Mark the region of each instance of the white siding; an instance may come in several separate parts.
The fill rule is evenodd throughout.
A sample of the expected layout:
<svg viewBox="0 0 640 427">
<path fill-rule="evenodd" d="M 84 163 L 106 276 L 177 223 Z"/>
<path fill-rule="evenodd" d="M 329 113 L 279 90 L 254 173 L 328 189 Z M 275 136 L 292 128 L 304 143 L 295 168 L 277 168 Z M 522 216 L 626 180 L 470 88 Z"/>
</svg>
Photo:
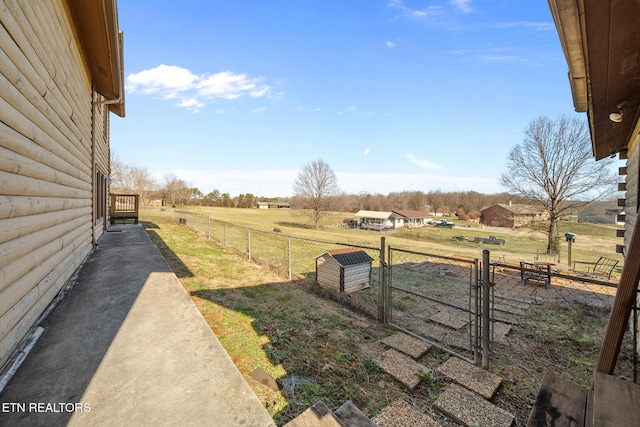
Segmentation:
<svg viewBox="0 0 640 427">
<path fill-rule="evenodd" d="M 341 279 L 344 286 L 342 291 L 349 293 L 370 287 L 370 281 L 371 263 L 363 263 L 342 267 L 330 254 L 325 254 L 317 258 L 317 275 L 316 279 L 319 286 L 341 292 Z"/>
<path fill-rule="evenodd" d="M 355 291 L 364 289 L 369 287 L 370 283 L 370 277 L 371 265 L 368 262 L 344 267 L 344 290 L 347 294 Z"/>
<path fill-rule="evenodd" d="M 340 292 L 340 280 L 341 268 L 338 262 L 328 254 L 325 254 L 317 259 L 317 282 L 322 287 L 333 289 Z"/>
<path fill-rule="evenodd" d="M 32 1 L 17 2 L 0 0 L 0 366 L 6 361 L 46 308 L 92 249 L 94 162 L 105 174 L 109 174 L 108 115 L 106 109 L 92 111 L 92 84 L 66 7 L 62 0 Z M 96 228 L 98 236 L 102 226 Z"/>
</svg>

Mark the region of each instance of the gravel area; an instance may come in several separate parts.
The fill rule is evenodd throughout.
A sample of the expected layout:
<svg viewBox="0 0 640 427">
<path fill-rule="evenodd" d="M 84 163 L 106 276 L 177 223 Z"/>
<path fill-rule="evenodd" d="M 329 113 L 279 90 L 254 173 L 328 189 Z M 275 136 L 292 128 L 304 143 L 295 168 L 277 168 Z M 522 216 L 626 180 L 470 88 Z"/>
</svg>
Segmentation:
<svg viewBox="0 0 640 427">
<path fill-rule="evenodd" d="M 438 427 L 441 425 L 432 418 L 418 409 L 414 409 L 412 405 L 403 400 L 397 400 L 385 408 L 371 420 L 379 427 Z"/>
<path fill-rule="evenodd" d="M 419 358 L 431 348 L 431 345 L 426 342 L 403 333 L 396 333 L 383 339 L 380 342 L 396 349 L 417 359 Z"/>
<path fill-rule="evenodd" d="M 400 353 L 393 349 L 389 349 L 383 353 L 380 357 L 376 359 L 376 363 L 380 366 L 381 369 L 401 382 L 407 389 L 412 390 L 418 386 L 420 379 L 418 375 L 422 372 L 428 372 L 429 368 Z"/>
<path fill-rule="evenodd" d="M 474 427 L 478 425 L 484 426 L 501 427 L 511 427 L 514 421 L 514 416 L 502 409 L 485 400 L 476 394 L 456 384 L 450 384 L 434 403 L 433 406 L 439 411 L 456 420 L 466 426 L 470 427 Z"/>
<path fill-rule="evenodd" d="M 477 393 L 486 399 L 492 398 L 502 382 L 502 378 L 490 372 L 456 358 L 452 357 L 436 369 L 438 373 L 445 376 L 468 389 Z"/>
</svg>

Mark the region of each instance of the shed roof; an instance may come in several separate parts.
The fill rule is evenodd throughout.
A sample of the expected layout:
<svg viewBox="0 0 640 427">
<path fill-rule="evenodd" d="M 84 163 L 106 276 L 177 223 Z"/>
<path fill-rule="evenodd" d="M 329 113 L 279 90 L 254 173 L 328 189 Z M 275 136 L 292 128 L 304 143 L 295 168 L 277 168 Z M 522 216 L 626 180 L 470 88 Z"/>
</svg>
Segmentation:
<svg viewBox="0 0 640 427">
<path fill-rule="evenodd" d="M 363 210 L 359 210 L 355 215 L 356 217 L 365 218 L 386 219 L 388 219 L 391 215 L 392 217 L 392 212 L 375 211 Z"/>
<path fill-rule="evenodd" d="M 333 258 L 342 266 L 346 266 L 364 263 L 368 263 L 374 260 L 367 253 L 360 249 L 354 248 L 346 248 L 342 249 L 331 250 L 324 252 L 315 258 L 317 259 L 321 257 L 326 254 L 330 255 Z"/>
<path fill-rule="evenodd" d="M 410 218 L 429 218 L 433 216 L 428 212 L 424 211 L 412 210 L 393 210 L 392 213 L 396 214 L 403 217 Z"/>
</svg>

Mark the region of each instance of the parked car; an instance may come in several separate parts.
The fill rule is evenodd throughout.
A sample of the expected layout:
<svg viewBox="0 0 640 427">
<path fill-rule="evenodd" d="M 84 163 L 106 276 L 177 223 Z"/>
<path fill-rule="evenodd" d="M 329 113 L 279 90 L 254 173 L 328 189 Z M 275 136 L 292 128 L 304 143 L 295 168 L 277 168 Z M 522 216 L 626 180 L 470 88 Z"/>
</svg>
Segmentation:
<svg viewBox="0 0 640 427">
<path fill-rule="evenodd" d="M 433 224 L 437 227 L 442 227 L 453 228 L 455 224 L 452 222 L 448 221 L 444 219 L 440 219 L 440 220 L 434 222 Z"/>
<path fill-rule="evenodd" d="M 494 236 L 490 236 L 488 237 L 476 237 L 474 238 L 474 242 L 478 243 L 487 244 L 493 244 L 502 246 L 505 245 L 506 241 L 504 239 L 500 239 Z"/>
<path fill-rule="evenodd" d="M 453 236 L 453 238 L 451 238 L 455 241 L 468 241 L 469 239 L 465 236 Z"/>
</svg>

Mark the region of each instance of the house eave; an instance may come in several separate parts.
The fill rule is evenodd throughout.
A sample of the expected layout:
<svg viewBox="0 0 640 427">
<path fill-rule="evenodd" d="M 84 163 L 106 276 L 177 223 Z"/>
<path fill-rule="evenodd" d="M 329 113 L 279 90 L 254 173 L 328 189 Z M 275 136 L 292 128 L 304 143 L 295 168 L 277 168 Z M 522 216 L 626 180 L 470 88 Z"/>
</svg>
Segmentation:
<svg viewBox="0 0 640 427">
<path fill-rule="evenodd" d="M 118 27 L 118 20 L 116 0 L 68 0 L 69 7 L 81 44 L 95 91 L 106 99 L 110 110 L 121 117 L 125 117 L 124 96 L 124 74 L 123 33 Z"/>
<path fill-rule="evenodd" d="M 591 133 L 593 152 L 596 159 L 602 159 L 626 149 L 638 122 L 640 107 L 640 28 L 637 24 L 640 20 L 640 0 L 617 0 L 613 2 L 605 2 L 597 0 L 549 0 L 549 5 L 569 68 L 569 77 L 575 111 L 587 112 Z M 610 113 L 623 112 L 623 121 L 615 122 L 610 119 Z"/>
</svg>

